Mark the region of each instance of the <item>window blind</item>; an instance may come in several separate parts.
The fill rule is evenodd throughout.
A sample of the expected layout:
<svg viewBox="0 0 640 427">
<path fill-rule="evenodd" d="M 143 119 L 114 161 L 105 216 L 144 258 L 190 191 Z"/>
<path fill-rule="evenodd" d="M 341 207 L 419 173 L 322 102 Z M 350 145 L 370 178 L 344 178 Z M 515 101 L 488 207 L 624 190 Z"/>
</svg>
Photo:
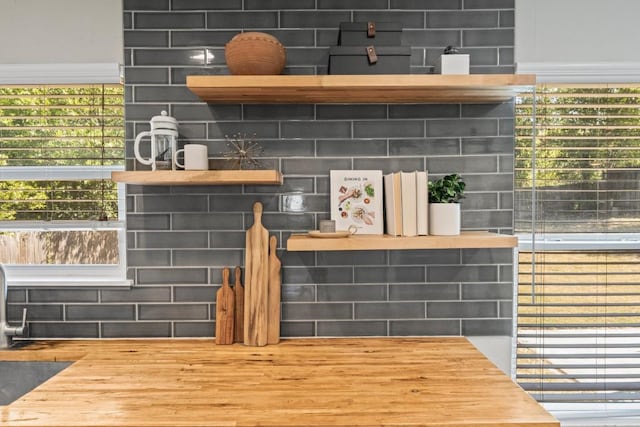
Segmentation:
<svg viewBox="0 0 640 427">
<path fill-rule="evenodd" d="M 532 240 L 532 247 L 520 253 L 519 266 L 516 377 L 521 386 L 541 402 L 575 404 L 621 403 L 640 402 L 640 244 L 632 245 L 639 240 L 640 210 L 640 87 L 626 85 L 539 87 L 536 92 L 519 98 L 516 110 L 515 215 L 516 232 Z M 563 239 L 562 250 L 536 249 L 538 238 L 542 243 Z M 628 249 L 610 250 L 611 240 L 626 241 Z"/>
<path fill-rule="evenodd" d="M 0 87 L 0 176 L 3 180 L 0 184 L 0 220 L 100 220 L 117 218 L 117 186 L 108 179 L 95 179 L 97 169 L 108 169 L 102 176 L 107 176 L 110 169 L 124 164 L 124 138 L 123 89 L 121 85 L 78 86 Z M 64 171 L 67 179 L 60 179 L 60 171 Z"/>
</svg>

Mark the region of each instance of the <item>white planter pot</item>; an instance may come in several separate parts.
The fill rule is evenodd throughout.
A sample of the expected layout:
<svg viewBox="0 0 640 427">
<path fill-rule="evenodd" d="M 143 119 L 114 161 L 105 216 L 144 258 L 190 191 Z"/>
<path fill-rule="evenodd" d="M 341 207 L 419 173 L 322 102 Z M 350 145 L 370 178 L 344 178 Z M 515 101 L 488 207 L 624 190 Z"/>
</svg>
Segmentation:
<svg viewBox="0 0 640 427">
<path fill-rule="evenodd" d="M 460 203 L 429 203 L 429 235 L 460 235 Z"/>
</svg>

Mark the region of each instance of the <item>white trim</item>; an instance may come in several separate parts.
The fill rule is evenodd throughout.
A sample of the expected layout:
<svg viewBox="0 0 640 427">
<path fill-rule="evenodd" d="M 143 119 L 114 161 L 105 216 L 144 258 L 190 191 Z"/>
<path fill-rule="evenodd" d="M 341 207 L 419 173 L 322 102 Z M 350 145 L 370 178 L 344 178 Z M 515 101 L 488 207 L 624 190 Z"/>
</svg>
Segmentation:
<svg viewBox="0 0 640 427">
<path fill-rule="evenodd" d="M 548 411 L 558 419 L 563 427 L 581 427 L 632 426 L 637 427 L 640 414 L 640 404 L 637 402 L 619 403 L 600 403 L 596 402 L 584 403 L 577 403 L 573 402 L 563 403 L 550 403 L 544 402 L 540 404 Z"/>
<path fill-rule="evenodd" d="M 131 281 L 125 279 L 124 264 L 114 265 L 16 265 L 8 264 L 3 266 L 5 270 L 8 286 L 34 287 L 46 287 L 50 286 L 59 287 L 94 287 L 131 286 Z"/>
<path fill-rule="evenodd" d="M 125 229 L 125 221 L 73 221 L 69 220 L 51 221 L 20 221 L 4 220 L 0 222 L 0 231 L 67 231 L 72 230 L 76 231 L 115 230 Z"/>
<path fill-rule="evenodd" d="M 0 167 L 0 180 L 10 181 L 16 181 L 35 180 L 39 181 L 60 180 L 99 179 L 111 179 L 111 172 L 125 170 L 123 165 L 99 165 L 95 166 L 4 166 Z"/>
<path fill-rule="evenodd" d="M 640 83 L 640 62 L 624 62 L 614 63 L 610 62 L 594 63 L 574 63 L 520 62 L 516 64 L 516 73 L 521 74 L 535 74 L 538 83 Z"/>
<path fill-rule="evenodd" d="M 0 64 L 0 84 L 11 85 L 73 84 L 94 84 L 123 83 L 123 75 L 122 66 L 117 63 L 69 63 L 65 64 Z"/>
<path fill-rule="evenodd" d="M 548 233 L 546 234 L 540 233 L 535 234 L 535 251 L 554 250 L 587 250 L 591 249 L 602 250 L 636 250 L 640 249 L 640 233 Z M 520 251 L 531 251 L 533 246 L 532 234 L 517 234 L 518 240 L 518 247 Z"/>
</svg>

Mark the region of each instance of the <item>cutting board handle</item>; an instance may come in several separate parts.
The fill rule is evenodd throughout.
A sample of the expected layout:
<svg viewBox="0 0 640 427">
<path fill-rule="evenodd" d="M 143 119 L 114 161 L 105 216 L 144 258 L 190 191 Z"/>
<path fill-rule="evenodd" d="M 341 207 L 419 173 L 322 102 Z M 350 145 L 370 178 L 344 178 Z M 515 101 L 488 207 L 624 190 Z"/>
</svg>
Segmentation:
<svg viewBox="0 0 640 427">
<path fill-rule="evenodd" d="M 272 254 L 276 254 L 277 244 L 277 237 L 273 235 L 270 237 L 269 244 L 269 253 Z"/>
<path fill-rule="evenodd" d="M 261 226 L 262 217 L 263 209 L 262 203 L 258 202 L 255 202 L 253 206 L 254 220 L 254 224 L 256 224 L 259 226 Z"/>
<path fill-rule="evenodd" d="M 223 287 L 229 287 L 229 282 L 230 272 L 229 268 L 225 267 L 222 271 Z"/>
</svg>

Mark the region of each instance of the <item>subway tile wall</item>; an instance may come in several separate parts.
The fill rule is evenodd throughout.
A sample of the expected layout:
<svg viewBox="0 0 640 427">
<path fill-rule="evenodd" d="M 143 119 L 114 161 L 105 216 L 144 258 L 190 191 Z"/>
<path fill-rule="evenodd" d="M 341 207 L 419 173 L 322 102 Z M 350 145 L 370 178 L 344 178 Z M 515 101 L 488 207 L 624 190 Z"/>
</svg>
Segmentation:
<svg viewBox="0 0 640 427">
<path fill-rule="evenodd" d="M 127 169 L 137 169 L 132 150 L 134 135 L 148 128 L 148 119 L 165 109 L 180 121 L 180 144 L 191 142 L 208 145 L 211 167 L 220 166 L 220 153 L 227 151 L 225 135 L 255 133 L 264 150 L 261 160 L 265 166 L 281 170 L 285 176 L 284 186 L 175 186 L 169 187 L 127 186 L 127 273 L 136 285 L 130 290 L 11 289 L 9 311 L 11 320 L 18 321 L 23 306 L 28 306 L 31 337 L 53 338 L 172 337 L 212 337 L 215 330 L 215 293 L 220 285 L 222 267 L 244 264 L 244 232 L 252 223 L 252 204 L 258 200 L 264 204 L 264 224 L 278 239 L 283 268 L 282 336 L 511 335 L 512 251 L 507 249 L 409 251 L 291 252 L 284 250 L 289 234 L 315 229 L 319 220 L 329 217 L 328 178 L 330 169 L 381 169 L 385 173 L 401 170 L 428 170 L 431 178 L 460 171 L 468 183 L 468 196 L 463 202 L 463 229 L 512 232 L 514 114 L 513 103 L 469 105 L 220 105 L 203 103 L 184 86 L 187 74 L 226 74 L 223 45 L 241 30 L 265 31 L 278 37 L 287 48 L 287 74 L 325 74 L 327 69 L 329 47 L 337 43 L 339 22 L 357 20 L 398 21 L 404 26 L 403 44 L 412 47 L 411 73 L 430 73 L 445 45 L 458 45 L 471 55 L 471 73 L 513 73 L 514 0 L 124 0 Z M 293 196 L 303 199 L 303 212 L 292 212 L 287 208 Z"/>
</svg>

